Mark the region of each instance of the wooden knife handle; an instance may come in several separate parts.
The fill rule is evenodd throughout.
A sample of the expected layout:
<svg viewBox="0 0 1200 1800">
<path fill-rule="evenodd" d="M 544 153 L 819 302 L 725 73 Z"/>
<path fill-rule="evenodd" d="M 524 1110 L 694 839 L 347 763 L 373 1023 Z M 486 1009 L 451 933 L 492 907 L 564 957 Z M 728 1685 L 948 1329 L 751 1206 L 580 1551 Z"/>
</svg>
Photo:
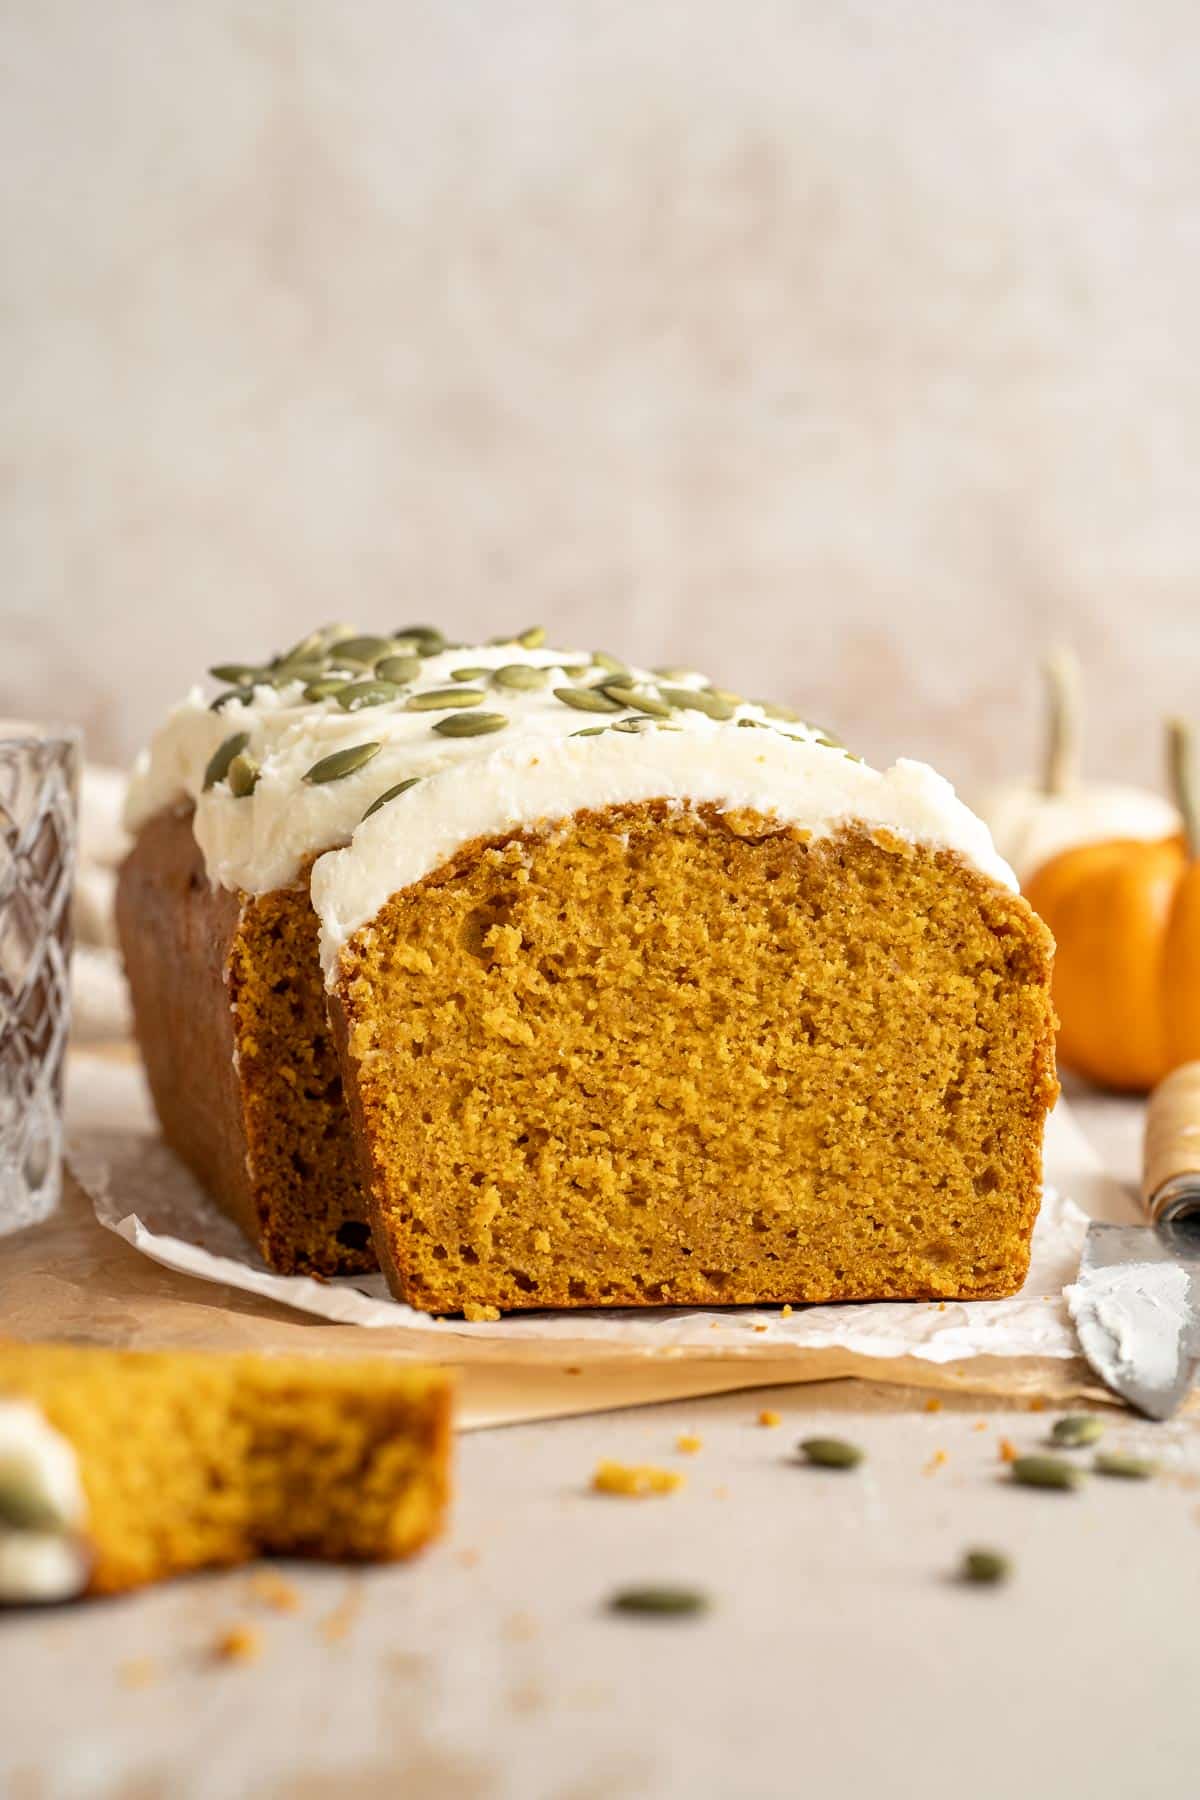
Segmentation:
<svg viewBox="0 0 1200 1800">
<path fill-rule="evenodd" d="M 1148 1211 L 1155 1223 L 1169 1223 L 1200 1215 L 1200 1060 L 1179 1066 L 1159 1084 L 1150 1097 L 1145 1127 L 1142 1195 Z"/>
</svg>

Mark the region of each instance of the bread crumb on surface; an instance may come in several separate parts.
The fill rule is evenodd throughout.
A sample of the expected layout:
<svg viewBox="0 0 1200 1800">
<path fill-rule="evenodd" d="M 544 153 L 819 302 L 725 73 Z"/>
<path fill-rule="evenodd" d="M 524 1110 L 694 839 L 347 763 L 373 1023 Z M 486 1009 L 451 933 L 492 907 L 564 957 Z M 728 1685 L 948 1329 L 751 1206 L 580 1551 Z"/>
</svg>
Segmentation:
<svg viewBox="0 0 1200 1800">
<path fill-rule="evenodd" d="M 989 1429 L 989 1421 L 985 1420 L 977 1420 L 973 1426 L 973 1430 L 978 1433 Z"/>
<path fill-rule="evenodd" d="M 257 1571 L 249 1578 L 248 1589 L 250 1598 L 262 1605 L 278 1612 L 293 1612 L 301 1609 L 302 1601 L 299 1591 L 293 1584 L 273 1569 Z"/>
<path fill-rule="evenodd" d="M 781 1313 L 781 1317 L 791 1317 L 794 1309 L 790 1303 L 786 1303 L 782 1306 Z"/>
<path fill-rule="evenodd" d="M 937 1396 L 931 1396 L 924 1402 L 924 1412 L 932 1414 L 942 1411 L 942 1402 Z"/>
<path fill-rule="evenodd" d="M 685 1478 L 681 1473 L 648 1465 L 627 1465 L 611 1460 L 602 1460 L 597 1466 L 592 1479 L 592 1489 L 597 1492 L 626 1497 L 645 1497 L 669 1494 L 684 1486 Z"/>
<path fill-rule="evenodd" d="M 679 1452 L 687 1454 L 694 1454 L 702 1448 L 703 1440 L 700 1436 L 690 1433 L 681 1433 L 676 1440 L 676 1448 Z"/>
<path fill-rule="evenodd" d="M 118 1679 L 122 1687 L 133 1690 L 142 1689 L 151 1685 L 158 1679 L 160 1672 L 158 1666 L 152 1658 L 146 1656 L 128 1659 L 119 1666 Z"/>
<path fill-rule="evenodd" d="M 1046 1409 L 1046 1402 L 1044 1398 L 1040 1396 L 1036 1396 L 1029 1401 L 1028 1411 L 1035 1413 L 1040 1413 Z"/>
<path fill-rule="evenodd" d="M 943 1449 L 937 1449 L 924 1467 L 923 1474 L 930 1475 L 935 1473 L 948 1462 L 948 1453 Z"/>
<path fill-rule="evenodd" d="M 343 1598 L 320 1623 L 320 1630 L 325 1642 L 332 1645 L 346 1639 L 363 1605 L 363 1590 L 360 1583 L 354 1582 L 348 1589 Z"/>
<path fill-rule="evenodd" d="M 240 1624 L 228 1628 L 218 1636 L 213 1646 L 213 1656 L 217 1661 L 239 1664 L 253 1663 L 261 1657 L 263 1645 L 262 1634 L 256 1627 L 248 1624 Z"/>
<path fill-rule="evenodd" d="M 1003 1462 L 1010 1463 L 1016 1461 L 1020 1453 L 1015 1445 L 1006 1437 L 1002 1437 L 998 1444 L 998 1454 Z"/>
<path fill-rule="evenodd" d="M 493 1305 L 467 1302 L 462 1309 L 464 1319 L 468 1322 L 491 1322 L 498 1321 L 501 1316 L 500 1309 Z"/>
<path fill-rule="evenodd" d="M 753 1327 L 754 1332 L 759 1333 L 766 1333 L 768 1329 L 768 1326 L 764 1324 L 755 1324 Z"/>
<path fill-rule="evenodd" d="M 758 1413 L 757 1420 L 758 1426 L 771 1428 L 779 1426 L 782 1422 L 781 1415 L 776 1411 L 769 1409 L 763 1409 Z"/>
</svg>

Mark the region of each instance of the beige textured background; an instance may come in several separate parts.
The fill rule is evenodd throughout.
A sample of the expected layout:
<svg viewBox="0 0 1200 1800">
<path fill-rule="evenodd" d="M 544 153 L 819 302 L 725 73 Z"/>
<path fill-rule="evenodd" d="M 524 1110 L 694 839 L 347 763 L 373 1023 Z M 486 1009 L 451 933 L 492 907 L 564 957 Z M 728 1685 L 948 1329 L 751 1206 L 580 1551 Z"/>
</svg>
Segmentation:
<svg viewBox="0 0 1200 1800">
<path fill-rule="evenodd" d="M 216 656 L 255 654 L 327 615 L 387 626 L 428 614 L 466 633 L 545 619 L 560 636 L 661 661 L 693 654 L 728 682 L 794 699 L 876 758 L 910 750 L 968 781 L 1031 755 L 1031 655 L 1064 634 L 1084 652 L 1094 703 L 1093 767 L 1155 773 L 1154 716 L 1165 706 L 1200 708 L 1200 22 L 1194 0 L 790 0 L 608 0 L 6 0 L 0 12 L 2 709 L 78 717 L 98 754 L 127 756 L 190 675 Z"/>
</svg>

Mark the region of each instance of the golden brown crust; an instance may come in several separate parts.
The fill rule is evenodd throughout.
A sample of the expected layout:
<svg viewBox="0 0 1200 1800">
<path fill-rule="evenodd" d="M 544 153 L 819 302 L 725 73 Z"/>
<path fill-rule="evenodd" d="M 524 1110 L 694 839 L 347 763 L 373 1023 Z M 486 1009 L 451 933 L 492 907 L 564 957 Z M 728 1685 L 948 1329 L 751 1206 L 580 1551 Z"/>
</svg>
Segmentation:
<svg viewBox="0 0 1200 1800">
<path fill-rule="evenodd" d="M 1024 902 L 945 853 L 853 829 L 815 843 L 767 818 L 649 804 L 579 815 L 552 831 L 466 845 L 450 863 L 392 899 L 345 948 L 331 1005 L 382 1266 L 398 1295 L 430 1310 L 1000 1296 L 1021 1286 L 1040 1195 L 1042 1124 L 1055 1093 L 1049 935 Z"/>
<path fill-rule="evenodd" d="M 330 1033 L 317 951 L 317 929 L 304 874 L 291 887 L 254 897 L 236 895 L 210 884 L 194 837 L 190 809 L 161 812 L 144 826 L 120 873 L 117 903 L 118 928 L 133 1000 L 136 1031 L 163 1136 L 275 1269 L 284 1272 L 350 1273 L 376 1267 L 342 1093 L 340 1068 Z"/>
</svg>

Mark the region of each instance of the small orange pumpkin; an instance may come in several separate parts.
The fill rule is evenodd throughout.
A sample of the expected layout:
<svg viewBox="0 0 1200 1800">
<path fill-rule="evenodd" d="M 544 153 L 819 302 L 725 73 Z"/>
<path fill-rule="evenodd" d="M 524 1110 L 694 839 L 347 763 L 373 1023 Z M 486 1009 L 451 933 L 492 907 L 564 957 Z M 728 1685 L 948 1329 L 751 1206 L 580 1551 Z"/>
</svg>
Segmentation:
<svg viewBox="0 0 1200 1800">
<path fill-rule="evenodd" d="M 1169 727 L 1169 757 L 1174 791 L 1184 822 L 1184 833 L 1154 841 L 1118 839 L 1066 849 L 1036 871 L 1025 886 L 1026 898 L 1049 926 L 1057 942 L 1052 992 L 1060 1019 L 1058 1054 L 1061 1063 L 1105 1087 L 1146 1092 L 1177 1065 L 1200 1057 L 1200 817 L 1188 727 L 1177 721 Z"/>
</svg>

